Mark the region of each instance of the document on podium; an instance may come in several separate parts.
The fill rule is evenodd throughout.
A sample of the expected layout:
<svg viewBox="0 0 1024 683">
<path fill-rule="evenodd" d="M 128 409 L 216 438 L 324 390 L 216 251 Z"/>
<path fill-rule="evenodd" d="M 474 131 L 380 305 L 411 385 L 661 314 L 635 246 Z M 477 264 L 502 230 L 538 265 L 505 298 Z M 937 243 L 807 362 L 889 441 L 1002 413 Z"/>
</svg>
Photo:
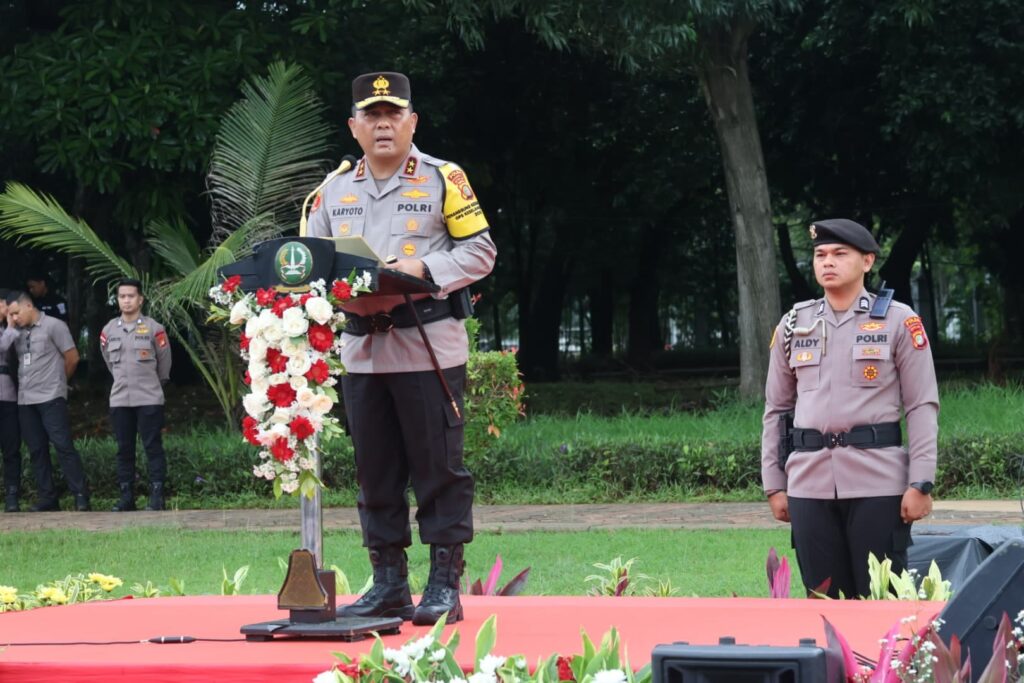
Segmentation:
<svg viewBox="0 0 1024 683">
<path fill-rule="evenodd" d="M 347 237 L 337 237 L 331 238 L 335 243 L 335 248 L 336 252 L 343 253 L 375 261 L 379 268 L 383 268 L 386 265 L 384 259 L 374 252 L 370 246 L 362 236 L 349 236 Z"/>
</svg>

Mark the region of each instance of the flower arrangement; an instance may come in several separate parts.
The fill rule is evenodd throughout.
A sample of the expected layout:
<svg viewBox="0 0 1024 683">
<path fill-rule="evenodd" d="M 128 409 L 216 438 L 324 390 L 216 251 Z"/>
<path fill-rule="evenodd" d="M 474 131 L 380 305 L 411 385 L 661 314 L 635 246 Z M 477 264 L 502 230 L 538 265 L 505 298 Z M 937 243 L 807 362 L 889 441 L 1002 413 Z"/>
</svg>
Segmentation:
<svg viewBox="0 0 1024 683">
<path fill-rule="evenodd" d="M 343 344 L 340 332 L 347 318 L 338 307 L 361 293 L 370 291 L 370 274 L 356 276 L 354 271 L 347 278 L 334 280 L 328 288 L 323 279 L 312 282 L 305 293 L 281 293 L 271 289 L 259 289 L 253 293 L 241 292 L 239 276 L 229 277 L 209 291 L 211 320 L 226 321 L 229 328 L 240 332 L 239 348 L 241 356 L 248 364 L 244 379 L 249 391 L 241 399 L 246 415 L 241 425 L 244 440 L 260 449 L 260 463 L 254 467 L 254 475 L 273 482 L 274 496 L 300 493 L 311 498 L 322 483 L 317 474 L 316 451 L 321 441 L 326 441 L 342 433 L 337 418 L 329 414 L 339 398 L 335 386 L 345 368 L 337 356 Z"/>
<path fill-rule="evenodd" d="M 379 635 L 370 652 L 355 660 L 343 653 L 334 653 L 340 661 L 330 670 L 321 673 L 313 679 L 314 683 L 381 683 L 387 682 L 425 683 L 430 682 L 469 683 L 556 683 L 563 681 L 582 683 L 650 683 L 652 677 L 649 665 L 634 674 L 627 661 L 620 659 L 620 640 L 615 628 L 608 632 L 597 647 L 583 632 L 583 653 L 572 656 L 551 655 L 548 659 L 539 661 L 531 672 L 525 659 L 522 655 L 502 656 L 491 654 L 496 642 L 496 616 L 492 615 L 482 624 L 475 641 L 474 671 L 467 674 L 461 668 L 454 657 L 460 638 L 458 631 L 453 631 L 446 643 L 439 641 L 446 619 L 440 619 L 427 635 L 409 642 L 399 649 L 385 648 Z"/>
<path fill-rule="evenodd" d="M 47 606 L 70 604 L 106 599 L 110 598 L 110 592 L 124 584 L 120 578 L 99 573 L 91 573 L 87 575 L 81 574 L 69 575 L 63 579 L 40 585 L 31 593 L 20 593 L 16 587 L 0 585 L 0 612 L 19 611 Z"/>
</svg>

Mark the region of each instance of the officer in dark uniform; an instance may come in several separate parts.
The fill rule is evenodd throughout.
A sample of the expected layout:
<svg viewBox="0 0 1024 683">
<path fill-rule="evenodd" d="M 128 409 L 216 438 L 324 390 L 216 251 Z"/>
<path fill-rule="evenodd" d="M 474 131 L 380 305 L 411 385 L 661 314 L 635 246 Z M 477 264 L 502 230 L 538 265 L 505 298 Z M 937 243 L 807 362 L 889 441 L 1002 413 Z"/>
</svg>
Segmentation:
<svg viewBox="0 0 1024 683">
<path fill-rule="evenodd" d="M 433 624 L 446 612 L 450 623 L 463 618 L 458 582 L 463 570 L 463 544 L 472 540 L 473 478 L 463 465 L 462 397 L 468 354 L 467 333 L 455 303 L 460 291 L 491 272 L 496 253 L 487 222 L 464 171 L 455 164 L 421 153 L 411 141 L 419 118 L 412 110 L 409 81 L 403 74 L 376 71 L 353 80 L 353 114 L 348 123 L 351 132 L 365 154 L 352 171 L 331 179 L 317 196 L 309 216 L 308 235 L 326 237 L 362 236 L 377 254 L 396 257 L 389 267 L 435 282 L 440 288 L 438 296 L 419 295 L 414 304 L 436 357 L 434 362 L 402 296 L 358 297 L 344 307 L 349 319 L 340 356 L 348 372 L 342 381 L 344 401 L 355 452 L 360 491 L 358 504 L 364 539 L 373 566 L 374 588 L 352 605 L 341 608 L 341 616 L 399 616 L 419 624 Z M 405 548 L 411 545 L 407 491 L 410 481 L 418 503 L 417 519 L 421 541 L 430 544 L 431 570 L 420 604 L 414 610 L 408 585 Z"/>
<path fill-rule="evenodd" d="M 118 446 L 118 477 L 120 498 L 112 511 L 132 511 L 136 509 L 134 490 L 137 436 L 141 438 L 147 457 L 150 482 L 150 494 L 147 510 L 164 510 L 164 488 L 166 477 L 166 458 L 161 433 L 164 423 L 164 400 L 163 385 L 168 381 L 172 358 L 167 333 L 162 325 L 141 313 L 144 298 L 139 280 L 125 279 L 117 285 L 117 300 L 121 315 L 111 320 L 102 330 L 100 339 L 103 358 L 113 377 L 110 399 L 110 413 L 112 426 Z"/>
<path fill-rule="evenodd" d="M 775 519 L 791 522 L 793 542 L 805 587 L 811 592 L 829 580 L 829 596 L 858 597 L 869 593 L 868 555 L 890 559 L 897 574 L 906 566 L 912 522 L 926 516 L 932 508 L 931 490 L 936 468 L 938 394 L 933 361 L 921 319 L 907 306 L 867 292 L 863 283 L 881 249 L 869 231 L 851 220 L 835 219 L 811 224 L 815 277 L 826 293 L 823 298 L 799 303 L 779 323 L 771 342 L 762 443 L 762 481 Z M 900 423 L 901 410 L 906 414 L 907 444 L 904 448 Z"/>
<path fill-rule="evenodd" d="M 60 319 L 66 323 L 68 322 L 68 309 L 67 302 L 61 297 L 49 289 L 49 276 L 39 271 L 26 279 L 26 287 L 33 300 L 35 307 L 48 316 Z"/>
</svg>

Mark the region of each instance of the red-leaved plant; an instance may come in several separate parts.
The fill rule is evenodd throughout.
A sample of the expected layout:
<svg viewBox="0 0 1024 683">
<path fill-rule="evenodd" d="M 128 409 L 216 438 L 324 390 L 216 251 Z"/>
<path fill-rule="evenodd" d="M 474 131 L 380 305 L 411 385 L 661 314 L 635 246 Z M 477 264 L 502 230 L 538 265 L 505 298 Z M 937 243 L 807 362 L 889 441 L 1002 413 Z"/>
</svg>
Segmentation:
<svg viewBox="0 0 1024 683">
<path fill-rule="evenodd" d="M 503 587 L 497 588 L 498 581 L 503 567 L 502 558 L 498 554 L 485 583 L 478 579 L 469 584 L 467 579 L 466 593 L 472 595 L 505 596 L 511 596 L 518 595 L 524 588 L 530 570 L 530 566 L 520 572 Z"/>
</svg>

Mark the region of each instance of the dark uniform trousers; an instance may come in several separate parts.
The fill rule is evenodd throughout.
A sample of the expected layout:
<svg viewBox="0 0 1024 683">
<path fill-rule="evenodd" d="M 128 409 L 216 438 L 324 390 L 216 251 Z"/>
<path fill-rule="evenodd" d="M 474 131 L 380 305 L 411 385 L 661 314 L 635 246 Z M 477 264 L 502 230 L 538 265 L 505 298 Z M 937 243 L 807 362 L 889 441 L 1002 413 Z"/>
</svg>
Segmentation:
<svg viewBox="0 0 1024 683">
<path fill-rule="evenodd" d="M 20 448 L 21 442 L 18 405 L 13 401 L 0 401 L 0 451 L 3 455 L 4 475 L 4 485 L 7 490 L 13 487 L 20 487 L 22 472 L 22 468 Z"/>
<path fill-rule="evenodd" d="M 162 442 L 161 433 L 164 423 L 164 408 L 161 404 L 131 407 L 110 407 L 110 415 L 114 434 L 118 445 L 117 460 L 118 483 L 133 483 L 135 478 L 137 436 L 141 438 L 146 455 L 150 482 L 164 482 L 166 477 L 166 457 Z"/>
<path fill-rule="evenodd" d="M 827 579 L 832 579 L 827 595 L 836 599 L 841 591 L 845 597 L 864 596 L 869 593 L 868 555 L 872 552 L 880 562 L 886 558 L 892 560 L 892 571 L 900 574 L 907 565 L 907 549 L 911 542 L 911 524 L 903 522 L 901 516 L 902 495 L 848 499 L 813 499 L 789 497 L 788 502 L 792 533 L 792 544 L 795 550 L 804 585 L 810 590 L 815 589 Z"/>
<path fill-rule="evenodd" d="M 475 481 L 463 465 L 463 422 L 455 416 L 434 371 L 383 374 L 348 374 L 341 379 L 349 430 L 354 445 L 359 487 L 358 507 L 365 547 L 396 546 L 408 547 L 412 544 L 407 489 L 411 481 L 418 508 L 416 516 L 422 543 L 446 545 L 470 542 L 473 536 L 472 513 Z M 466 370 L 463 365 L 443 371 L 461 413 Z"/>
<path fill-rule="evenodd" d="M 72 440 L 67 402 L 65 398 L 59 397 L 39 404 L 19 405 L 19 418 L 22 435 L 29 451 L 32 467 L 38 490 L 37 494 L 39 502 L 52 502 L 58 498 L 53 481 L 53 468 L 49 449 L 51 442 L 57 452 L 65 480 L 73 494 L 88 495 L 88 491 L 81 456 L 75 448 Z"/>
</svg>

